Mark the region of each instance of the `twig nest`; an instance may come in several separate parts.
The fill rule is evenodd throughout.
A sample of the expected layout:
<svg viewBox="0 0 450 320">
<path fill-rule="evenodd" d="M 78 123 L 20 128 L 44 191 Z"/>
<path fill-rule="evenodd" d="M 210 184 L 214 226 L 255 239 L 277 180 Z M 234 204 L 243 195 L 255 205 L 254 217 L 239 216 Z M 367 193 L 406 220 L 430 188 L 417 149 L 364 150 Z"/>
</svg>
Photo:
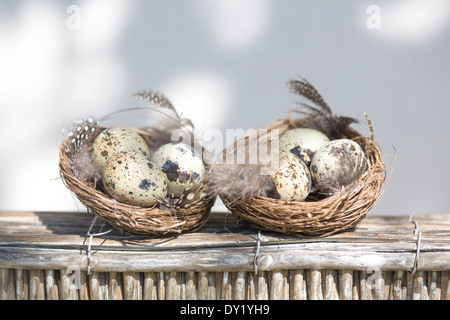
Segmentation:
<svg viewBox="0 0 450 320">
<path fill-rule="evenodd" d="M 287 152 L 293 155 L 298 154 L 298 161 L 304 160 L 311 161 L 309 167 L 303 162 L 305 168 L 310 171 L 312 185 L 308 196 L 295 199 L 290 196 L 295 193 L 294 179 L 288 184 L 274 188 L 275 182 L 272 171 L 268 178 L 261 174 L 265 166 L 265 160 L 255 164 L 249 163 L 226 166 L 220 165 L 212 168 L 212 176 L 220 197 L 225 205 L 233 214 L 254 228 L 298 236 L 326 236 L 355 227 L 373 207 L 381 196 L 386 176 L 385 167 L 378 144 L 374 140 L 373 122 L 366 116 L 371 134 L 367 138 L 350 126 L 358 120 L 348 117 L 335 115 L 315 88 L 305 79 L 289 81 L 289 85 L 292 91 L 304 100 L 298 104 L 303 108 L 291 111 L 288 117 L 258 130 L 255 134 L 247 136 L 242 139 L 246 147 L 255 142 L 264 141 L 270 150 L 281 149 L 280 153 Z M 226 154 L 239 154 L 252 148 L 239 149 L 240 142 L 236 142 L 224 150 Z M 309 132 L 314 146 L 306 146 L 306 139 L 300 132 Z M 296 112 L 305 116 L 297 118 L 291 116 L 292 112 Z M 303 185 L 297 181 L 297 187 Z M 285 197 L 280 195 L 286 191 Z"/>
<path fill-rule="evenodd" d="M 340 191 L 341 188 L 350 184 L 357 180 L 366 170 L 366 161 L 364 151 L 358 143 L 348 139 L 337 139 L 324 144 L 315 154 L 310 165 L 312 178 L 315 186 L 324 194 L 333 194 Z"/>
<path fill-rule="evenodd" d="M 210 162 L 210 154 L 194 137 L 194 127 L 189 120 L 180 117 L 168 99 L 162 94 L 156 91 L 145 91 L 137 94 L 138 98 L 154 104 L 154 107 L 123 109 L 97 120 L 93 118 L 74 122 L 74 126 L 60 146 L 60 160 L 59 167 L 62 180 L 87 209 L 118 229 L 131 234 L 151 235 L 178 234 L 199 229 L 206 223 L 211 209 L 215 202 L 216 194 L 208 186 Z M 159 166 L 151 157 L 158 148 L 171 143 L 174 132 L 178 133 L 189 142 L 181 149 L 192 154 L 195 150 L 199 167 L 191 167 L 189 177 L 187 169 L 177 170 L 168 166 L 166 161 Z M 123 113 L 137 111 L 151 112 L 152 120 L 156 120 L 154 125 L 139 128 L 131 127 L 107 127 L 99 124 Z M 168 183 L 172 180 L 189 183 L 172 195 L 168 195 Z M 171 158 L 173 163 L 178 162 L 178 167 L 181 169 L 186 158 L 174 152 Z"/>
</svg>

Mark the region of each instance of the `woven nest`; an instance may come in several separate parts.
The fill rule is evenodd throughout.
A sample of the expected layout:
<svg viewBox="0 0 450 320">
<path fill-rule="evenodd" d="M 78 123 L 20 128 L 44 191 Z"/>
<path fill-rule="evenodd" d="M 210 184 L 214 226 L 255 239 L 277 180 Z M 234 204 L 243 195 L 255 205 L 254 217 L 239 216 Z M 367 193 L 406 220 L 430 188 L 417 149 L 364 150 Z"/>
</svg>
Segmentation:
<svg viewBox="0 0 450 320">
<path fill-rule="evenodd" d="M 353 140 L 359 144 L 364 150 L 367 162 L 366 171 L 355 181 L 349 185 L 343 187 L 337 192 L 331 195 L 326 195 L 315 192 L 311 193 L 303 202 L 286 201 L 266 197 L 263 192 L 253 195 L 244 193 L 237 196 L 231 192 L 220 192 L 219 195 L 225 205 L 233 214 L 253 227 L 261 230 L 272 231 L 297 236 L 326 236 L 355 227 L 375 205 L 383 192 L 383 187 L 386 177 L 386 172 L 379 146 L 374 139 L 373 132 L 373 123 L 366 114 L 371 133 L 370 137 L 363 136 L 349 125 L 358 121 L 353 118 L 334 116 L 329 108 L 315 89 L 305 80 L 299 81 L 295 80 L 289 83 L 294 93 L 298 94 L 315 103 L 316 107 L 303 103 L 299 103 L 308 111 L 294 110 L 306 116 L 302 118 L 293 118 L 290 113 L 288 119 L 283 119 L 269 126 L 263 128 L 252 135 L 245 137 L 245 143 L 249 143 L 274 129 L 279 130 L 280 137 L 287 130 L 304 127 L 316 129 L 325 133 L 332 139 L 344 138 Z M 237 144 L 236 142 L 227 152 L 232 153 Z M 270 142 L 270 135 L 263 137 Z M 239 175 L 245 175 L 241 169 Z M 256 180 L 250 183 L 256 184 Z M 256 172 L 254 167 L 252 172 Z"/>
<path fill-rule="evenodd" d="M 116 228 L 130 234 L 151 235 L 178 234 L 199 229 L 206 223 L 211 209 L 215 201 L 215 195 L 207 189 L 209 166 L 205 163 L 205 177 L 202 184 L 194 190 L 190 190 L 180 198 L 176 199 L 167 198 L 162 200 L 153 207 L 143 207 L 125 204 L 118 201 L 109 196 L 103 188 L 100 177 L 94 172 L 96 168 L 90 167 L 88 152 L 97 135 L 106 128 L 99 125 L 100 121 L 89 119 L 77 122 L 71 133 L 60 145 L 60 161 L 59 166 L 61 178 L 66 186 L 79 200 L 87 209 Z M 176 115 L 175 119 L 169 117 L 172 121 L 167 122 L 167 127 L 146 127 L 134 129 L 145 139 L 149 146 L 150 150 L 154 150 L 162 144 L 171 142 L 171 135 L 174 129 L 185 128 L 185 133 L 193 137 L 192 131 L 188 129 L 191 124 L 189 120 L 180 118 L 168 100 L 160 93 L 153 91 L 148 91 L 137 94 L 139 98 L 155 104 L 159 107 L 171 109 Z M 205 149 L 201 147 L 201 154 L 205 157 L 210 156 Z M 163 116 L 168 115 L 162 111 Z M 158 109 L 148 108 L 152 110 Z"/>
</svg>

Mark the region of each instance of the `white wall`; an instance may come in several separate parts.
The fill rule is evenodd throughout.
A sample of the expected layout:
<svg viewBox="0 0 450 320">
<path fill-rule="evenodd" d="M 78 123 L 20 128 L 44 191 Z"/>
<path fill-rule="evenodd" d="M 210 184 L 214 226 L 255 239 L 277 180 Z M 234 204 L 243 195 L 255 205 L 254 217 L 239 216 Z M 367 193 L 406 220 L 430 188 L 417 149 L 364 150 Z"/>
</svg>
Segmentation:
<svg viewBox="0 0 450 320">
<path fill-rule="evenodd" d="M 199 129 L 255 128 L 272 123 L 294 108 L 296 97 L 289 93 L 284 83 L 299 74 L 308 79 L 322 94 L 335 113 L 355 117 L 364 122 L 364 111 L 370 114 L 376 126 L 375 136 L 382 148 L 389 174 L 394 158 L 394 146 L 398 153 L 391 179 L 386 191 L 374 209 L 372 214 L 407 215 L 411 213 L 437 213 L 450 212 L 449 182 L 450 130 L 448 125 L 450 92 L 450 6 L 447 0 L 346 1 L 252 0 L 211 0 L 55 1 L 1 1 L 0 9 L 0 210 L 83 210 L 58 178 L 58 146 L 63 137 L 61 130 L 77 119 L 92 115 L 99 117 L 109 112 L 140 104 L 130 94 L 148 88 L 162 90 L 181 112 L 192 119 Z M 369 29 L 366 22 L 374 16 L 366 11 L 370 4 L 380 8 L 381 29 Z M 71 4 L 80 9 L 79 20 L 73 21 L 74 13 L 66 10 Z M 357 127 L 362 133 L 369 133 L 365 124 Z"/>
</svg>

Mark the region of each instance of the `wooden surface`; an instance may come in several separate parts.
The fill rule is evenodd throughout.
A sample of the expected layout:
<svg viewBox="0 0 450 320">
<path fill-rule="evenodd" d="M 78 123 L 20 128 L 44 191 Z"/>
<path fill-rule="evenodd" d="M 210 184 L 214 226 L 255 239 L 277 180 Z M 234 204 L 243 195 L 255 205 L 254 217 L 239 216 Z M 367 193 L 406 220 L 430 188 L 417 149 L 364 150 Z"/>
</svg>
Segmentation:
<svg viewBox="0 0 450 320">
<path fill-rule="evenodd" d="M 94 215 L 85 213 L 0 212 L 0 299 L 34 300 L 41 299 L 128 300 L 216 299 L 251 300 L 282 299 L 316 300 L 381 299 L 403 300 L 450 299 L 450 215 L 440 214 L 409 217 L 389 217 L 369 216 L 355 229 L 324 238 L 301 238 L 266 232 L 259 232 L 238 221 L 230 214 L 214 213 L 207 224 L 200 231 L 177 236 L 145 237 L 127 235 L 100 222 L 93 225 L 92 233 L 113 230 L 106 234 L 92 237 L 90 242 L 87 233 L 94 219 Z"/>
<path fill-rule="evenodd" d="M 92 271 L 140 272 L 163 271 L 254 271 L 255 267 L 260 271 L 300 268 L 365 270 L 369 269 L 411 271 L 416 261 L 418 270 L 441 271 L 450 269 L 450 214 L 419 215 L 412 217 L 391 217 L 367 216 L 356 229 L 323 238 L 302 238 L 261 231 L 258 245 L 258 231 L 236 220 L 231 214 L 213 213 L 208 223 L 200 231 L 174 236 L 149 237 L 127 235 L 114 230 L 105 235 L 92 238 L 90 266 Z M 94 217 L 89 213 L 0 212 L 0 268 L 11 268 L 62 269 L 70 266 L 86 269 L 88 240 L 87 233 Z M 106 231 L 111 228 L 99 221 L 93 227 L 92 232 Z M 416 259 L 419 233 L 421 233 L 419 259 Z"/>
</svg>

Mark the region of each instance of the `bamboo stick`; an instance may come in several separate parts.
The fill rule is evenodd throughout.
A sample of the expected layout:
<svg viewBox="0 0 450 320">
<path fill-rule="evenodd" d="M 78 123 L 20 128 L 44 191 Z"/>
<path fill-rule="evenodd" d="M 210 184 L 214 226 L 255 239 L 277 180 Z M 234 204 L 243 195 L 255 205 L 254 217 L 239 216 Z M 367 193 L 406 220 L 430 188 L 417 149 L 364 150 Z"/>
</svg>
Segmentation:
<svg viewBox="0 0 450 320">
<path fill-rule="evenodd" d="M 62 269 L 64 270 L 60 270 L 59 289 L 59 299 L 64 300 L 71 300 L 70 289 L 70 276 L 67 271 L 67 269 Z M 72 299 L 73 301 L 73 296 Z"/>
<path fill-rule="evenodd" d="M 412 300 L 428 300 L 426 276 L 424 271 L 418 271 L 413 275 L 412 290 Z"/>
<path fill-rule="evenodd" d="M 91 272 L 90 276 L 89 277 L 89 296 L 91 300 L 108 300 L 108 289 L 107 284 L 108 282 L 106 278 L 107 278 L 108 274 L 104 272 Z"/>
<path fill-rule="evenodd" d="M 353 273 L 353 280 L 352 299 L 354 300 L 360 300 L 360 280 L 361 272 L 356 270 Z"/>
<path fill-rule="evenodd" d="M 24 269 L 15 269 L 15 298 L 18 300 L 28 300 L 29 287 L 28 286 L 29 281 L 28 280 L 28 270 Z"/>
<path fill-rule="evenodd" d="M 30 300 L 45 300 L 45 279 L 44 270 L 37 269 L 33 269 L 31 270 L 30 271 Z"/>
<path fill-rule="evenodd" d="M 59 298 L 58 285 L 58 281 L 55 270 L 45 270 L 45 274 L 46 278 L 45 278 L 46 298 L 48 300 L 58 300 Z"/>
<path fill-rule="evenodd" d="M 444 300 L 450 300 L 450 273 L 449 271 L 444 271 L 446 272 L 443 272 L 442 280 L 443 284 L 444 282 L 443 289 Z"/>
<path fill-rule="evenodd" d="M 182 272 L 179 274 L 180 288 L 180 298 L 181 300 L 185 300 L 186 298 L 186 272 Z"/>
<path fill-rule="evenodd" d="M 123 275 L 123 299 L 126 300 L 142 300 L 142 288 L 141 284 L 140 273 L 136 272 L 124 272 Z"/>
<path fill-rule="evenodd" d="M 234 283 L 233 288 L 234 286 L 233 295 L 233 299 L 236 300 L 245 300 L 246 298 L 246 284 L 245 286 L 246 278 L 246 272 L 236 272 L 235 275 Z"/>
<path fill-rule="evenodd" d="M 157 294 L 158 300 L 164 300 L 166 299 L 165 294 L 165 281 L 164 272 L 158 272 L 157 277 Z"/>
<path fill-rule="evenodd" d="M 338 288 L 338 274 L 337 270 L 325 270 L 324 281 L 324 299 L 327 300 L 337 300 L 339 299 Z"/>
<path fill-rule="evenodd" d="M 193 300 L 197 299 L 196 277 L 195 272 L 191 271 L 190 272 L 186 272 L 186 292 L 185 299 L 188 300 Z"/>
<path fill-rule="evenodd" d="M 198 289 L 198 299 L 201 300 L 207 300 L 208 298 L 208 273 L 206 272 L 199 272 L 198 275 L 198 285 L 197 283 Z"/>
<path fill-rule="evenodd" d="M 289 276 L 290 278 L 289 270 L 285 269 L 283 271 L 283 294 L 284 294 L 283 298 L 284 300 L 288 300 L 290 299 L 289 295 L 290 291 L 290 285 Z"/>
<path fill-rule="evenodd" d="M 373 296 L 374 300 L 385 300 L 385 272 L 376 270 L 374 274 L 375 274 L 373 292 Z"/>
<path fill-rule="evenodd" d="M 15 294 L 13 276 L 12 269 L 6 268 L 0 268 L 0 300 L 15 300 Z"/>
<path fill-rule="evenodd" d="M 89 280 L 88 278 L 87 271 L 80 270 L 80 287 L 78 290 L 79 296 L 79 300 L 89 300 L 90 298 L 89 293 L 89 289 L 88 284 Z"/>
<path fill-rule="evenodd" d="M 247 295 L 247 299 L 250 300 L 256 300 L 257 296 L 257 278 L 254 272 L 249 272 L 247 275 L 247 289 L 246 287 Z"/>
<path fill-rule="evenodd" d="M 233 286 L 231 282 L 232 281 L 231 276 L 232 278 L 232 273 L 230 272 L 223 272 L 222 278 L 223 280 L 222 281 L 221 300 L 229 300 L 233 299 Z"/>
<path fill-rule="evenodd" d="M 308 295 L 310 300 L 323 300 L 322 286 L 321 271 L 317 269 L 311 269 L 307 271 L 308 277 Z"/>
<path fill-rule="evenodd" d="M 145 272 L 144 275 L 144 280 L 143 299 L 146 300 L 157 300 L 157 282 L 156 273 L 154 272 Z"/>
<path fill-rule="evenodd" d="M 284 289 L 285 285 L 285 274 L 284 270 L 274 270 L 269 273 L 270 285 L 270 294 L 269 296 L 271 300 L 283 300 L 285 295 Z"/>
<path fill-rule="evenodd" d="M 352 300 L 353 282 L 353 271 L 351 270 L 339 270 L 339 292 L 340 300 Z"/>
<path fill-rule="evenodd" d="M 292 270 L 291 273 L 291 293 L 290 295 L 292 300 L 307 300 L 307 288 L 305 270 L 303 269 L 299 269 L 301 270 Z"/>
<path fill-rule="evenodd" d="M 181 274 L 178 272 L 169 272 L 167 276 L 166 293 L 166 300 L 181 300 Z"/>
<path fill-rule="evenodd" d="M 112 300 L 123 300 L 123 285 L 122 274 L 118 272 L 112 272 L 110 273 L 109 274 L 109 291 L 108 289 L 109 295 L 109 299 Z"/>
<path fill-rule="evenodd" d="M 257 300 L 268 300 L 269 298 L 268 276 L 268 272 L 259 272 L 257 275 L 257 280 L 256 278 L 257 284 Z"/>
<path fill-rule="evenodd" d="M 360 289 L 360 299 L 363 300 L 373 300 L 372 290 L 373 286 L 372 278 L 369 277 L 372 276 L 365 271 L 361 271 L 363 272 L 360 272 L 360 279 L 359 283 Z"/>
<path fill-rule="evenodd" d="M 215 300 L 217 299 L 216 280 L 216 272 L 209 272 L 208 275 L 208 284 L 207 299 L 210 300 Z"/>
<path fill-rule="evenodd" d="M 393 300 L 406 300 L 407 296 L 406 274 L 406 273 L 402 271 L 395 271 L 393 277 L 392 299 Z"/>
<path fill-rule="evenodd" d="M 428 279 L 429 299 L 432 300 L 440 300 L 441 298 L 441 276 L 440 272 L 434 271 L 430 271 L 432 272 L 428 272 Z"/>
</svg>

